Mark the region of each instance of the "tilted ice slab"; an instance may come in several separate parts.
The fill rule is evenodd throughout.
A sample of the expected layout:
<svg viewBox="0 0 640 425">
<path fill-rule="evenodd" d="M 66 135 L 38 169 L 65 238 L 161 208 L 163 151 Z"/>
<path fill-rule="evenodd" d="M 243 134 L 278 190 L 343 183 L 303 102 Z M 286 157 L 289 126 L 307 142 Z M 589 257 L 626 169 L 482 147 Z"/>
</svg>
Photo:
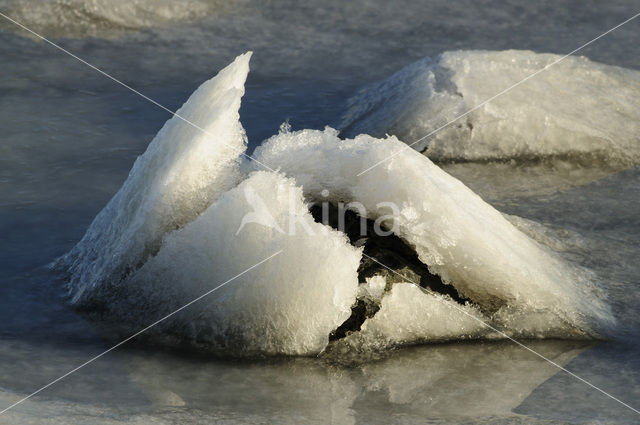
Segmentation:
<svg viewBox="0 0 640 425">
<path fill-rule="evenodd" d="M 99 289 L 112 284 L 116 284 L 138 268 L 159 249 L 163 235 L 190 222 L 222 193 L 236 185 L 239 180 L 240 155 L 246 148 L 246 136 L 239 119 L 239 110 L 251 54 L 246 52 L 215 77 L 201 85 L 158 133 L 146 150 L 135 162 L 125 183 L 102 211 L 95 218 L 83 238 L 71 251 L 58 261 L 58 266 L 70 272 L 70 285 L 74 301 L 80 301 L 87 289 Z"/>
<path fill-rule="evenodd" d="M 495 98 L 497 94 L 559 60 L 559 55 L 510 50 L 506 51 L 460 51 L 446 52 L 434 58 L 426 58 L 406 67 L 384 81 L 370 85 L 349 100 L 349 108 L 340 126 L 345 136 L 352 136 L 363 133 L 378 137 L 390 134 L 409 144 L 435 131 L 434 135 L 413 145 L 414 149 L 421 151 L 428 147 L 426 155 L 435 160 L 477 160 L 555 156 L 580 156 L 587 160 L 638 163 L 640 157 L 640 72 L 593 62 L 583 57 L 568 57 Z M 440 127 L 471 110 L 475 109 L 455 122 L 437 131 Z M 488 103 L 473 109 L 490 99 Z"/>
<path fill-rule="evenodd" d="M 422 154 L 407 148 L 394 137 L 379 139 L 364 135 L 348 140 L 339 140 L 336 130 L 328 128 L 324 131 L 307 130 L 275 136 L 256 149 L 254 157 L 294 178 L 311 201 L 358 202 L 364 205 L 369 219 L 384 218 L 388 228 L 396 228 L 398 236 L 415 249 L 421 261 L 482 311 L 486 320 L 514 335 L 531 336 L 568 336 L 591 332 L 594 317 L 600 323 L 609 323 L 610 317 L 607 308 L 600 300 L 588 274 L 565 263 L 550 251 L 519 231 L 497 211 L 460 182 L 443 171 Z M 438 330 L 431 335 L 428 330 L 441 327 L 437 318 L 392 305 L 394 300 L 410 298 L 393 293 L 388 308 L 409 320 L 420 320 L 421 316 L 433 322 L 433 326 L 425 326 L 421 335 L 414 334 L 407 337 L 429 340 L 473 336 L 483 327 L 480 321 L 470 326 L 469 315 L 459 309 L 455 313 L 446 308 L 441 320 L 460 322 L 458 326 L 446 326 L 446 332 Z M 399 215 L 391 218 L 388 210 L 380 205 L 389 201 L 399 207 Z M 370 171 L 358 176 L 361 171 L 394 153 L 398 154 Z M 426 300 L 423 304 L 425 310 L 431 308 Z M 393 288 L 403 292 L 408 290 Z"/>
<path fill-rule="evenodd" d="M 105 317 L 113 317 L 123 332 L 136 332 L 222 284 L 217 290 L 148 331 L 157 337 L 181 340 L 233 353 L 314 354 L 326 349 L 330 334 L 349 318 L 357 297 L 370 297 L 381 308 L 363 323 L 360 331 L 349 334 L 344 341 L 362 348 L 467 338 L 495 337 L 485 322 L 512 335 L 535 337 L 558 336 L 591 336 L 611 318 L 587 274 L 561 261 L 551 251 L 526 236 L 460 182 L 393 137 L 381 140 L 365 135 L 348 141 L 337 138 L 337 130 L 282 132 L 256 150 L 257 160 L 279 171 L 263 171 L 256 161 L 239 166 L 246 141 L 238 114 L 250 54 L 245 54 L 198 89 L 177 113 L 202 128 L 204 132 L 176 117 L 170 119 L 135 164 L 122 188 L 96 218 L 82 240 L 56 264 L 68 273 L 71 301 L 80 306 L 101 305 Z M 379 218 L 413 249 L 429 270 L 470 300 L 466 305 L 406 281 L 385 289 L 384 278 L 376 275 L 359 285 L 358 269 L 363 251 L 352 246 L 345 235 L 313 220 L 307 203 L 323 201 L 359 201 L 366 209 L 367 218 Z M 357 173 L 400 149 L 399 155 L 359 177 Z M 389 201 L 401 209 L 396 217 L 378 205 Z"/>
</svg>

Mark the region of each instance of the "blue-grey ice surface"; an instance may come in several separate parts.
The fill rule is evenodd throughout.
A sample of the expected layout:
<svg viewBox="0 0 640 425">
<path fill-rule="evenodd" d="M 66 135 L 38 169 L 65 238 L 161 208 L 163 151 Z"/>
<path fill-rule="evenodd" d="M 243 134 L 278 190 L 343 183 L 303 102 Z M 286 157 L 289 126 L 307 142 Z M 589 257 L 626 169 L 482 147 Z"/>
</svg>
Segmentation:
<svg viewBox="0 0 640 425">
<path fill-rule="evenodd" d="M 195 89 L 247 50 L 255 51 L 239 114 L 247 136 L 249 153 L 288 119 L 294 130 L 340 127 L 350 99 L 410 64 L 448 52 L 523 50 L 563 55 L 636 13 L 634 2 L 582 3 L 525 3 L 332 1 L 275 3 L 191 1 L 176 11 L 170 3 L 62 1 L 48 2 L 1 0 L 0 10 L 55 38 L 68 49 L 172 109 L 178 109 Z M 636 423 L 637 415 L 509 342 L 420 346 L 388 353 L 376 361 L 361 361 L 346 368 L 332 359 L 296 358 L 229 362 L 187 353 L 161 353 L 157 347 L 123 347 L 5 414 L 1 419 L 9 423 L 240 423 L 477 423 Z M 169 115 L 44 43 L 24 36 L 7 22 L 1 22 L 1 175 L 2 318 L 0 399 L 6 406 L 109 347 L 95 327 L 67 305 L 62 286 L 45 266 L 77 245 L 92 221 L 123 184 L 137 156 L 143 153 Z M 509 159 L 430 157 L 501 213 L 521 232 L 553 250 L 564 262 L 594 273 L 618 322 L 606 342 L 593 346 L 577 341 L 531 341 L 536 350 L 630 404 L 640 399 L 638 281 L 639 195 L 640 174 L 634 163 L 638 135 L 633 108 L 625 110 L 625 92 L 637 85 L 620 70 L 615 78 L 597 72 L 581 74 L 575 115 L 548 116 L 553 127 L 560 119 L 569 142 L 593 131 L 622 147 L 622 162 L 563 155 L 531 160 L 531 155 L 509 155 Z M 594 62 L 634 70 L 640 69 L 636 24 L 631 22 L 580 52 Z M 506 136 L 528 143 L 539 129 L 540 110 L 555 103 L 534 102 L 526 88 L 516 96 L 528 105 L 497 108 L 470 121 L 480 140 L 500 146 L 500 114 L 491 120 L 490 112 L 532 114 L 532 131 L 521 136 L 507 127 Z M 448 72 L 438 76 L 461 84 L 457 91 L 470 103 L 513 81 L 499 78 L 506 65 L 492 69 L 487 61 L 481 88 Z M 553 79 L 545 95 L 558 94 L 557 108 L 570 103 L 571 93 Z M 606 126 L 611 107 L 630 117 L 611 129 Z M 399 286 L 386 307 L 393 312 L 392 300 L 418 301 Z M 379 333 L 385 331 L 383 322 L 367 327 Z M 455 129 L 463 146 L 466 128 Z M 607 81 L 620 85 L 610 96 Z"/>
</svg>

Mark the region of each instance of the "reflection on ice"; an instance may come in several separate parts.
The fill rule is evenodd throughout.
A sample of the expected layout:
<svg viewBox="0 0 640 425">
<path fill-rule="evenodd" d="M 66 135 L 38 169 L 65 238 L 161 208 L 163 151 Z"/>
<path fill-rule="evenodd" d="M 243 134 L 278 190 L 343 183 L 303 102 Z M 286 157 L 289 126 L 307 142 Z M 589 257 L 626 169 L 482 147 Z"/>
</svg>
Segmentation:
<svg viewBox="0 0 640 425">
<path fill-rule="evenodd" d="M 114 353 L 110 367 L 102 367 L 81 373 L 84 386 L 77 385 L 77 380 L 70 381 L 63 398 L 35 398 L 6 415 L 12 423 L 34 423 L 46 417 L 54 424 L 92 423 L 112 423 L 106 417 L 129 423 L 174 423 L 178 421 L 221 421 L 227 423 L 244 423 L 248 421 L 289 424 L 326 423 L 349 424 L 377 422 L 379 411 L 387 412 L 386 423 L 411 424 L 437 418 L 499 423 L 513 417 L 512 411 L 524 401 L 533 390 L 558 372 L 557 368 L 509 342 L 475 344 L 456 344 L 415 347 L 392 352 L 377 360 L 352 358 L 348 364 L 333 354 L 324 355 L 319 358 L 294 358 L 257 361 L 218 361 L 133 350 Z M 532 348 L 561 365 L 565 365 L 589 346 L 584 342 L 537 341 L 529 343 Z M 148 401 L 138 400 L 138 406 L 120 401 L 120 394 L 137 394 Z M 16 393 L 4 392 L 1 397 L 3 405 L 18 398 Z M 56 396 L 56 389 L 52 387 L 50 395 Z M 30 388 L 19 388 L 17 392 L 28 391 Z"/>
</svg>

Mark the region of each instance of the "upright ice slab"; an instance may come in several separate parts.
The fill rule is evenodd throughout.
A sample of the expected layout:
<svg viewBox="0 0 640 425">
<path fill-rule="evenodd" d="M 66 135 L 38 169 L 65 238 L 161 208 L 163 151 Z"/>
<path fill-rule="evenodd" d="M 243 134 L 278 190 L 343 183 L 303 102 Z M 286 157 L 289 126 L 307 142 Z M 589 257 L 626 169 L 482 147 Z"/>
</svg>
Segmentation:
<svg viewBox="0 0 640 425">
<path fill-rule="evenodd" d="M 251 51 L 239 57 L 215 77 L 201 85 L 158 133 L 145 152 L 136 160 L 126 181 L 109 203 L 97 216 L 81 241 L 57 263 L 70 274 L 70 288 L 74 302 L 84 301 L 85 290 L 118 284 L 143 264 L 149 256 L 157 252 L 164 234 L 181 227 L 192 220 L 224 192 L 237 184 L 239 177 L 239 156 L 246 148 L 245 132 L 239 121 L 239 110 L 251 56 Z M 89 296 L 96 296 L 94 290 Z"/>
</svg>

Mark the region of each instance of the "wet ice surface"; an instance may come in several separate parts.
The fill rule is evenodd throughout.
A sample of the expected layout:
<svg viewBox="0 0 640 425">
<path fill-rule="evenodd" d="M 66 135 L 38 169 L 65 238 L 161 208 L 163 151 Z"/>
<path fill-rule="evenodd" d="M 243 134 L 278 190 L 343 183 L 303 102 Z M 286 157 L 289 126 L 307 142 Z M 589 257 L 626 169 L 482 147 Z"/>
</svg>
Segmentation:
<svg viewBox="0 0 640 425">
<path fill-rule="evenodd" d="M 329 360 L 303 359 L 238 362 L 157 353 L 157 349 L 123 349 L 100 360 L 2 417 L 10 423 L 42 423 L 43 417 L 54 423 L 177 423 L 328 423 L 423 423 L 427 417 L 435 422 L 504 423 L 608 422 L 633 424 L 638 416 L 561 372 L 556 375 L 549 364 L 507 344 L 485 344 L 429 346 L 394 351 L 382 360 L 346 368 Z M 316 6 L 274 5 L 259 11 L 244 3 L 224 15 L 126 34 L 120 38 L 81 38 L 60 41 L 64 46 L 169 107 L 178 108 L 195 88 L 241 53 L 250 49 L 256 52 L 240 114 L 247 127 L 251 150 L 288 118 L 295 129 L 337 124 L 350 96 L 365 83 L 380 80 L 421 57 L 456 49 L 525 49 L 562 55 L 637 12 L 631 2 L 590 3 L 518 4 L 435 3 L 413 4 L 324 2 Z M 60 295 L 60 284 L 40 267 L 70 249 L 81 237 L 94 216 L 120 187 L 133 163 L 167 118 L 167 114 L 42 43 L 17 36 L 3 24 L 1 81 L 0 205 L 2 288 L 0 311 L 2 405 L 8 405 L 109 347 L 84 319 L 66 306 Z M 445 167 L 501 211 L 543 223 L 571 243 L 563 255 L 599 273 L 620 323 L 612 340 L 589 348 L 573 342 L 537 341 L 533 347 L 567 364 L 569 369 L 629 403 L 640 400 L 638 359 L 638 239 L 640 235 L 637 168 L 616 173 L 579 167 L 575 170 L 553 166 L 551 176 L 547 168 L 455 164 Z M 640 70 L 637 24 L 630 24 L 583 51 L 591 60 Z M 526 177 L 515 183 L 507 174 Z"/>
<path fill-rule="evenodd" d="M 580 422 L 599 419 L 621 423 L 633 423 L 635 416 L 618 408 L 616 403 L 585 392 L 580 383 L 556 372 L 555 367 L 532 357 L 516 345 L 504 343 L 438 345 L 408 348 L 377 360 L 343 366 L 329 359 L 303 358 L 277 358 L 260 361 L 218 361 L 185 353 L 165 353 L 140 347 L 118 352 L 71 377 L 48 394 L 26 402 L 6 415 L 10 423 L 39 423 L 46 418 L 52 423 L 209 423 L 217 421 L 225 423 L 338 423 L 342 424 L 369 423 L 418 424 L 429 418 L 435 423 L 550 423 L 562 423 L 563 419 Z M 16 392 L 27 391 L 36 382 L 43 382 L 64 372 L 68 364 L 81 362 L 91 354 L 90 346 L 58 348 L 45 344 L 32 346 L 22 343 L 3 343 L 1 354 L 3 360 L 26 368 L 21 374 L 3 373 L 3 380 L 12 379 L 12 385 L 2 393 L 3 404 L 18 399 Z M 610 355 L 607 348 L 579 342 L 537 341 L 529 345 L 557 363 L 580 369 L 583 376 L 598 385 L 612 385 L 605 375 L 613 373 L 632 359 L 633 354 L 622 347 L 615 347 L 616 358 L 595 367 L 602 355 Z M 637 382 L 638 374 L 628 374 L 617 381 L 619 390 Z M 43 358 L 33 355 L 34 349 L 49 354 Z"/>
</svg>

